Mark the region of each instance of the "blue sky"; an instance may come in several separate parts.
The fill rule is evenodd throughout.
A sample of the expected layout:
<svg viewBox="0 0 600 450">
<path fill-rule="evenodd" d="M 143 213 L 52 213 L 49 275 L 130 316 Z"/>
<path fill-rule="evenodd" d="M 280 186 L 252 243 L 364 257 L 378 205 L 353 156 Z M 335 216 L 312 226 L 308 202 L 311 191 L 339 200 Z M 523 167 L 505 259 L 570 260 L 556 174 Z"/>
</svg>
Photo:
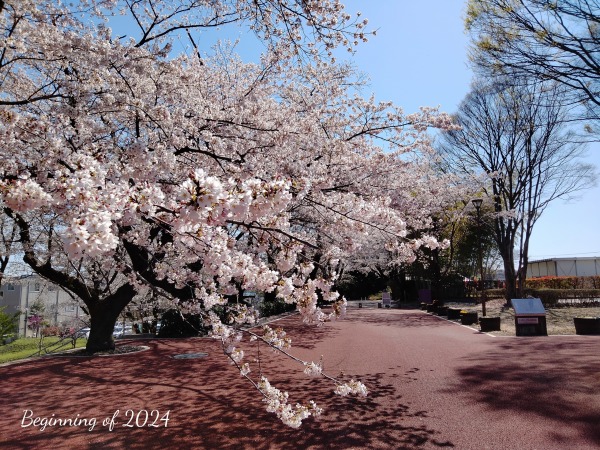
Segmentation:
<svg viewBox="0 0 600 450">
<path fill-rule="evenodd" d="M 345 0 L 348 13 L 359 11 L 369 19 L 369 25 L 378 29 L 377 36 L 359 47 L 353 59 L 358 67 L 369 74 L 371 81 L 371 89 L 378 100 L 390 100 L 404 108 L 406 112 L 416 111 L 419 106 L 440 106 L 443 111 L 453 113 L 469 90 L 472 74 L 467 64 L 467 49 L 469 38 L 464 32 L 463 21 L 466 2 L 461 0 L 427 0 L 411 1 L 407 0 L 377 1 Z M 559 200 L 549 206 L 535 225 L 529 251 L 530 260 L 575 256 L 579 257 L 600 256 L 600 204 L 600 186 L 581 193 L 580 198 L 569 203 Z M 600 167 L 600 145 L 596 144 L 589 149 L 588 161 Z"/>
<path fill-rule="evenodd" d="M 398 0 L 382 2 L 353 0 L 345 0 L 346 9 L 350 14 L 360 11 L 369 21 L 369 26 L 377 30 L 377 35 L 359 46 L 353 60 L 360 69 L 370 75 L 372 89 L 378 100 L 391 100 L 404 108 L 407 113 L 417 111 L 420 106 L 441 106 L 442 110 L 453 112 L 468 91 L 471 80 L 471 73 L 467 66 L 466 52 L 468 37 L 464 32 L 462 20 L 464 6 L 461 0 L 422 0 L 418 1 Z"/>
</svg>

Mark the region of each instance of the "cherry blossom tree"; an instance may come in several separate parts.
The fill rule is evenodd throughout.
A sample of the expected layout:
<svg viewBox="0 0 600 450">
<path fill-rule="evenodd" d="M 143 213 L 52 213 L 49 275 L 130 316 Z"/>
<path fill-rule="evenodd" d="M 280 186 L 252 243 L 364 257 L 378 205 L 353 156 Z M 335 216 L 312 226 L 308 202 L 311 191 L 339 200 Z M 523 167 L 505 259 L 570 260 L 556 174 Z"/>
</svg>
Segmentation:
<svg viewBox="0 0 600 450">
<path fill-rule="evenodd" d="M 464 204 L 480 187 L 480 183 L 471 178 L 460 178 L 454 174 L 444 173 L 440 170 L 438 158 L 433 155 L 425 155 L 417 161 L 398 161 L 410 171 L 399 178 L 392 173 L 386 176 L 391 197 L 391 206 L 397 211 L 402 212 L 406 227 L 405 232 L 408 239 L 392 244 L 380 234 L 372 232 L 364 238 L 366 242 L 352 256 L 345 265 L 347 275 L 351 277 L 358 273 L 365 274 L 374 273 L 384 280 L 392 291 L 393 298 L 400 300 L 404 298 L 403 278 L 407 269 L 417 264 L 433 268 L 432 254 L 448 253 L 448 261 L 452 259 L 452 246 L 450 229 L 462 220 L 464 215 Z M 453 267 L 451 262 L 440 269 L 440 277 L 451 271 Z M 442 280 L 431 278 L 432 285 L 437 285 Z"/>
<path fill-rule="evenodd" d="M 232 363 L 263 395 L 268 409 L 293 428 L 320 409 L 314 404 L 290 406 L 285 395 L 244 360 L 243 339 L 258 339 L 288 355 L 289 340 L 282 332 L 265 327 L 259 334 L 247 328 L 256 323 L 256 313 L 238 298 L 244 290 L 267 292 L 295 305 L 306 323 L 320 324 L 343 315 L 346 302 L 333 289 L 340 261 L 359 249 L 373 233 L 403 260 L 411 260 L 410 252 L 422 245 L 437 246 L 435 239 L 408 240 L 407 223 L 426 226 L 429 211 L 403 210 L 404 204 L 393 199 L 400 180 L 419 170 L 405 156 L 428 151 L 427 127 L 450 127 L 449 117 L 427 108 L 409 116 L 393 105 L 362 98 L 352 68 L 331 62 L 331 50 L 340 45 L 353 49 L 356 41 L 366 39 L 366 20 L 350 18 L 338 1 L 273 0 L 264 2 L 130 1 L 80 1 L 76 11 L 51 2 L 9 1 L 0 2 L 1 52 L 0 141 L 6 156 L 1 164 L 0 197 L 5 215 L 17 225 L 25 262 L 36 272 L 81 299 L 92 323 L 87 349 L 94 352 L 114 348 L 112 332 L 117 317 L 142 289 L 150 289 L 155 297 L 172 302 L 184 313 L 200 314 Z M 226 44 L 217 45 L 214 54 L 200 56 L 193 31 L 232 22 L 246 23 L 266 45 L 260 61 L 245 64 Z M 336 393 L 366 395 L 366 388 L 357 380 L 336 380 L 322 373 L 320 364 L 300 361 L 308 375 L 324 375 L 336 384 Z M 114 36 L 109 26 L 112 14 L 121 11 L 137 26 L 129 39 Z M 179 32 L 188 35 L 192 52 L 173 52 L 172 40 Z M 331 304 L 326 310 L 318 306 L 318 299 Z"/>
</svg>

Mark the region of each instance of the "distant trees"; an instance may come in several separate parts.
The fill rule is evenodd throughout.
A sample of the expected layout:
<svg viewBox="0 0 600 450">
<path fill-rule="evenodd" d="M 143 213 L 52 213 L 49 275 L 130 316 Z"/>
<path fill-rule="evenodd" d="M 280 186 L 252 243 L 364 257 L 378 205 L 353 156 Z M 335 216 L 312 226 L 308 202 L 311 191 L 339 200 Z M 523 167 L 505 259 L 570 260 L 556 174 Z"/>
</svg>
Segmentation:
<svg viewBox="0 0 600 450">
<path fill-rule="evenodd" d="M 5 335 L 9 335 L 17 332 L 18 327 L 18 323 L 20 312 L 16 312 L 12 314 L 9 314 L 5 312 L 6 307 L 0 307 L 0 343 L 1 343 Z"/>
<path fill-rule="evenodd" d="M 600 102 L 600 1 L 591 0 L 469 0 L 467 10 L 466 25 L 473 38 L 471 58 L 476 67 L 492 73 L 544 83 L 550 80 L 557 82 L 568 88 L 567 93 L 570 105 L 581 104 L 587 105 L 587 117 L 599 118 Z"/>
<path fill-rule="evenodd" d="M 492 83 L 476 82 L 459 107 L 454 119 L 461 128 L 443 133 L 439 148 L 440 155 L 451 170 L 469 176 L 481 177 L 485 203 L 494 213 L 483 216 L 485 226 L 492 229 L 496 244 L 503 261 L 507 288 L 507 298 L 516 298 L 522 293 L 527 271 L 529 241 L 535 224 L 549 203 L 559 198 L 565 198 L 594 183 L 594 168 L 579 161 L 585 149 L 568 126 L 568 118 L 561 85 L 555 82 L 531 84 L 508 83 L 499 78 Z"/>
<path fill-rule="evenodd" d="M 402 164 L 415 170 L 400 177 L 392 176 L 385 178 L 385 188 L 389 193 L 392 207 L 396 210 L 410 213 L 404 214 L 406 241 L 395 241 L 393 246 L 383 233 L 373 230 L 363 238 L 363 245 L 344 261 L 344 272 L 339 283 L 352 298 L 365 297 L 386 288 L 391 290 L 394 299 L 411 301 L 416 300 L 417 290 L 414 280 L 417 278 L 430 280 L 435 289 L 451 269 L 450 265 L 439 266 L 438 256 L 442 253 L 447 253 L 446 247 L 452 246 L 447 228 L 460 217 L 460 211 L 455 207 L 474 191 L 473 183 L 453 174 L 445 173 L 440 170 L 436 155 L 430 155 L 418 162 L 414 161 L 409 164 L 405 160 Z"/>
<path fill-rule="evenodd" d="M 492 229 L 484 223 L 479 222 L 477 213 L 470 200 L 480 191 L 473 191 L 470 198 L 465 198 L 455 216 L 446 221 L 443 236 L 450 241 L 450 246 L 442 256 L 442 263 L 446 271 L 470 277 L 480 278 L 478 262 L 478 252 L 480 245 L 482 251 L 484 272 L 489 275 L 497 265 L 499 256 Z M 483 217 L 492 212 L 490 204 L 482 212 Z"/>
</svg>

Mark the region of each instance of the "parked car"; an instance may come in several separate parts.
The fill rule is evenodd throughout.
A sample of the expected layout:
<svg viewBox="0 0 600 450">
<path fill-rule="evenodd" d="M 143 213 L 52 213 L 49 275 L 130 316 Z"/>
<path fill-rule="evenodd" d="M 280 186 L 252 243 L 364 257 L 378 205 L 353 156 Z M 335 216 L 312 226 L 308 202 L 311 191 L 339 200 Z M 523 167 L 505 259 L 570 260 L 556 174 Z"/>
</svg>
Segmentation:
<svg viewBox="0 0 600 450">
<path fill-rule="evenodd" d="M 114 328 L 113 333 L 113 337 L 120 337 L 124 335 L 133 333 L 132 326 L 127 324 L 124 326 L 121 324 L 117 324 Z M 76 332 L 76 337 L 83 337 L 87 339 L 89 338 L 90 330 L 89 326 L 81 329 Z"/>
<path fill-rule="evenodd" d="M 75 334 L 77 338 L 83 337 L 87 339 L 89 338 L 90 330 L 90 329 L 88 326 L 77 331 Z"/>
<path fill-rule="evenodd" d="M 133 333 L 132 326 L 130 325 L 116 324 L 113 331 L 113 336 L 116 337 L 120 337 L 127 334 L 131 334 Z"/>
</svg>

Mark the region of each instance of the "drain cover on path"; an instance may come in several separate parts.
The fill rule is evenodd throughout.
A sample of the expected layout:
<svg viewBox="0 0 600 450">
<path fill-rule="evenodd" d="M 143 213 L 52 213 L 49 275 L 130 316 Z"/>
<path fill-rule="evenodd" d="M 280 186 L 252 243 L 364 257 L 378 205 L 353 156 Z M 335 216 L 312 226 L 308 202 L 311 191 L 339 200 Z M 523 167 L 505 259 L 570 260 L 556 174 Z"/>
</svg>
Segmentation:
<svg viewBox="0 0 600 450">
<path fill-rule="evenodd" d="M 190 353 L 174 355 L 173 358 L 176 359 L 200 359 L 204 358 L 208 356 L 208 353 L 203 352 L 200 352 L 196 353 Z"/>
</svg>

